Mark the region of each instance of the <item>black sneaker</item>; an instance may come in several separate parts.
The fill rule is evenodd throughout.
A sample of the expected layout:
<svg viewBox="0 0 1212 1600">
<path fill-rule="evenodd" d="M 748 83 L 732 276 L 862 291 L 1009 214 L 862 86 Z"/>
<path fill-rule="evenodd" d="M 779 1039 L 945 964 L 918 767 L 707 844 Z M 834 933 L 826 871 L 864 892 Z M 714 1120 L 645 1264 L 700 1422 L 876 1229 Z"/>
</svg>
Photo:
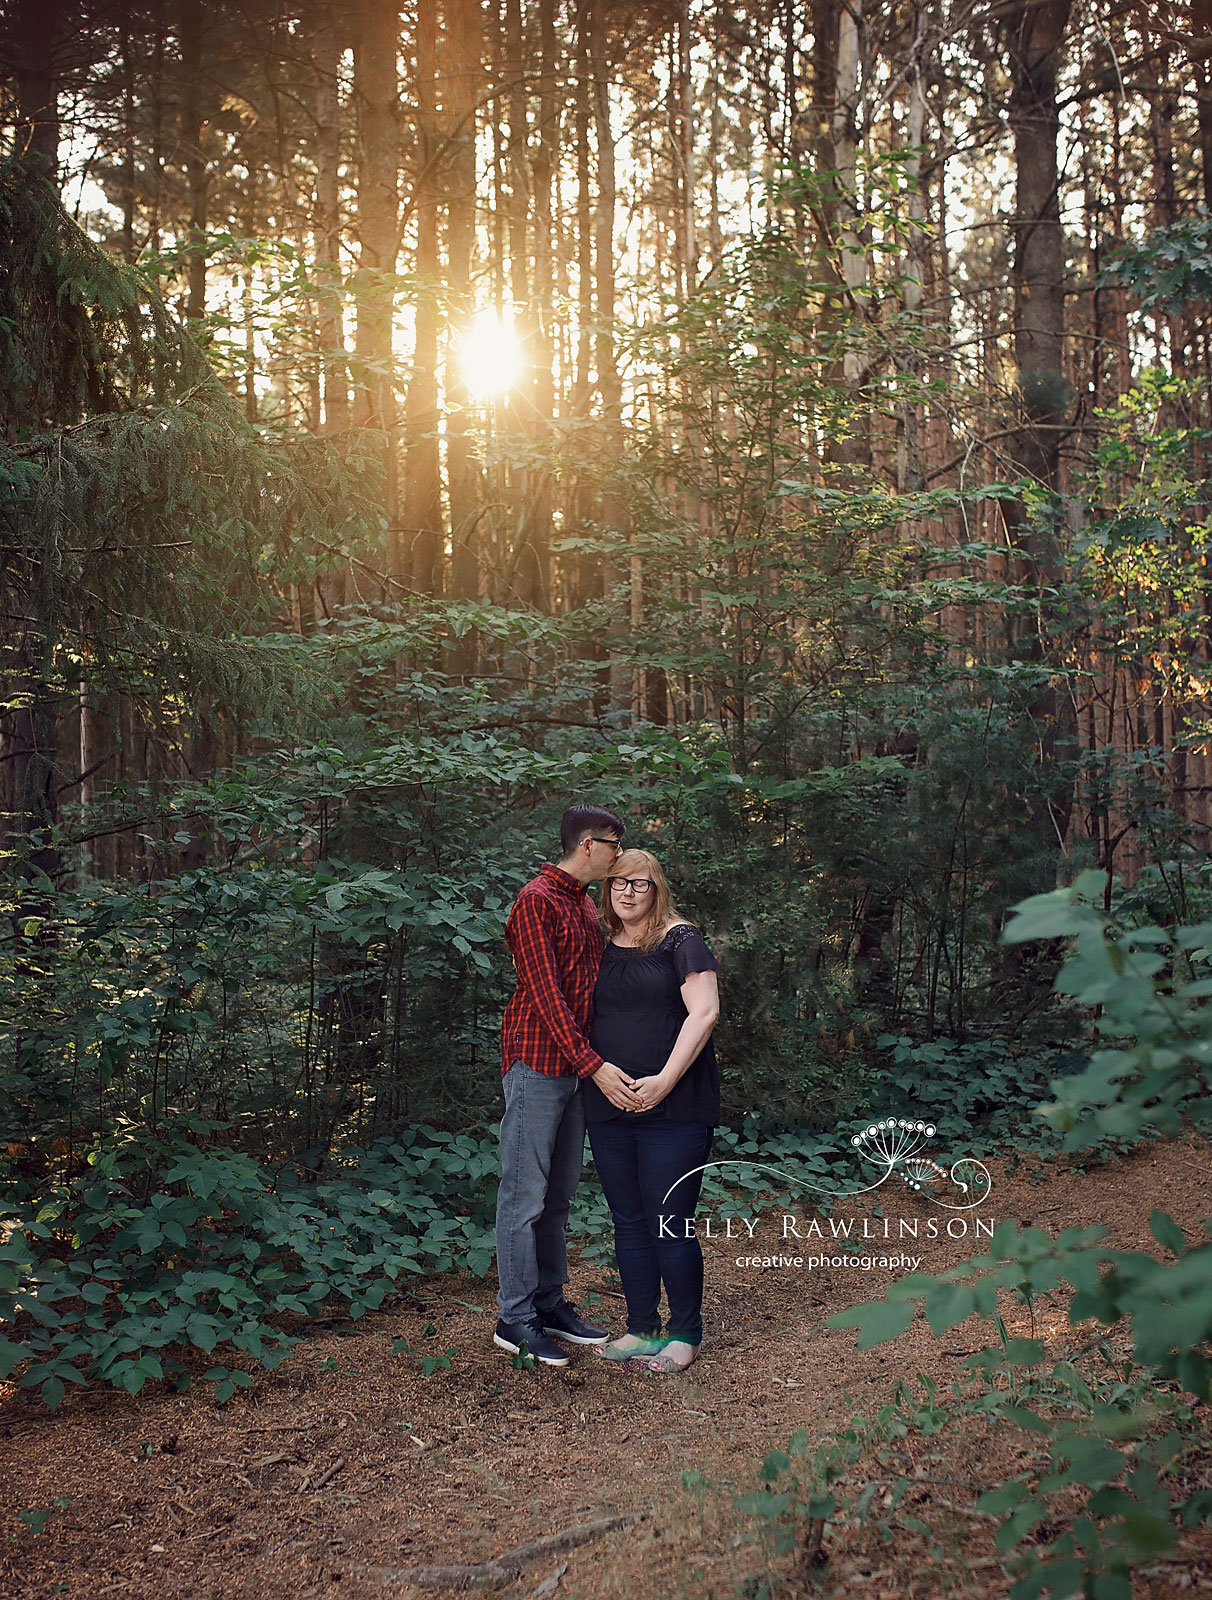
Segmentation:
<svg viewBox="0 0 1212 1600">
<path fill-rule="evenodd" d="M 519 1353 L 524 1345 L 530 1355 L 543 1364 L 561 1367 L 569 1365 L 569 1357 L 545 1335 L 537 1316 L 529 1320 L 514 1322 L 498 1320 L 492 1341 L 497 1347 L 514 1354 Z"/>
<path fill-rule="evenodd" d="M 538 1312 L 543 1333 L 569 1342 L 588 1345 L 603 1344 L 609 1337 L 608 1332 L 585 1321 L 567 1299 L 562 1298 L 552 1307 Z"/>
</svg>

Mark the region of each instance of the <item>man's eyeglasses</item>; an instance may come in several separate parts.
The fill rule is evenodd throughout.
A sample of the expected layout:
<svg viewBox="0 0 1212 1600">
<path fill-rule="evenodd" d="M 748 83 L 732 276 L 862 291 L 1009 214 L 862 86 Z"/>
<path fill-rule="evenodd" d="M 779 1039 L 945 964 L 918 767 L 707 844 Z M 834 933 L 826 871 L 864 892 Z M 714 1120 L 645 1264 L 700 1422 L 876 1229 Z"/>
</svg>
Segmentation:
<svg viewBox="0 0 1212 1600">
<path fill-rule="evenodd" d="M 613 848 L 616 854 L 622 850 L 622 844 L 620 840 L 609 838 L 604 838 L 597 836 L 589 836 L 592 842 L 596 842 L 609 845 Z"/>
<path fill-rule="evenodd" d="M 629 887 L 638 895 L 646 893 L 653 885 L 652 880 L 647 878 L 630 878 L 618 877 L 611 880 L 612 890 Z"/>
</svg>

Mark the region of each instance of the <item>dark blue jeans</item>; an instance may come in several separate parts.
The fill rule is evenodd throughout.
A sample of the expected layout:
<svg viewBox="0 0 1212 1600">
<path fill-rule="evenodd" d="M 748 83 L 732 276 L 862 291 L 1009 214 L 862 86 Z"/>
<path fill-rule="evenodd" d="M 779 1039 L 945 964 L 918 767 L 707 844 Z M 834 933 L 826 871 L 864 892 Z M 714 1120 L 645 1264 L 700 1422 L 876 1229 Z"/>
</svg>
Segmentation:
<svg viewBox="0 0 1212 1600">
<path fill-rule="evenodd" d="M 702 1340 L 703 1255 L 693 1224 L 703 1173 L 697 1169 L 708 1160 L 713 1130 L 704 1124 L 679 1122 L 664 1118 L 630 1120 L 626 1113 L 609 1121 L 590 1123 L 588 1130 L 595 1165 L 613 1216 L 617 1262 L 628 1309 L 627 1332 L 648 1337 L 661 1332 L 660 1297 L 663 1282 L 669 1306 L 668 1335 L 696 1345 Z"/>
</svg>

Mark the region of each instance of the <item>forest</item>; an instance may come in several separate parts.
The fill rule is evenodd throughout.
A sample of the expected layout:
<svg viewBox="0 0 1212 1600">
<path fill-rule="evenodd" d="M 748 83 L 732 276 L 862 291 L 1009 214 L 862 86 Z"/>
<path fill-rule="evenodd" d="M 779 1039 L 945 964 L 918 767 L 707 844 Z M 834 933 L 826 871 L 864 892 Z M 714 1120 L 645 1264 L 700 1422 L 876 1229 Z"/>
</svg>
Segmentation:
<svg viewBox="0 0 1212 1600">
<path fill-rule="evenodd" d="M 1161 1597 L 1212 1586 L 1212 855 L 1212 0 L 11 0 L 0 0 L 0 1526 L 0 1586 L 22 1595 L 378 1597 L 469 1586 L 563 1595 Z M 703 1361 L 667 1383 L 577 1366 L 557 1375 L 491 1350 L 502 1015 L 516 976 L 503 931 L 517 891 L 559 855 L 559 817 L 575 801 L 609 806 L 652 853 L 719 959 L 721 1120 L 702 1206 L 714 1216 L 840 1215 L 859 1143 L 884 1117 L 931 1125 L 930 1160 L 891 1157 L 865 1217 L 917 1216 L 978 1168 L 999 1222 L 990 1237 L 950 1234 L 910 1272 L 761 1268 L 709 1246 Z M 604 1316 L 618 1305 L 608 1210 L 589 1164 L 573 1205 L 574 1291 Z"/>
</svg>

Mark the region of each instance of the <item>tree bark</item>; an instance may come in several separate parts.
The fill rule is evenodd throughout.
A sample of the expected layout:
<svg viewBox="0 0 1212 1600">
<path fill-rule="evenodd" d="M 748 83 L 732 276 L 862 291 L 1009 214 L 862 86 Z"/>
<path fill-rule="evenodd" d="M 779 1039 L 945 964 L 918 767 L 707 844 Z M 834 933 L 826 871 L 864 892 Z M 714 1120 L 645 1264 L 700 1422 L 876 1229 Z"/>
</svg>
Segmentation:
<svg viewBox="0 0 1212 1600">
<path fill-rule="evenodd" d="M 592 108 L 597 160 L 597 197 L 594 215 L 594 276 L 596 296 L 595 364 L 601 401 L 606 485 L 601 507 L 601 527 L 608 536 L 624 534 L 624 508 L 611 474 L 622 456 L 621 389 L 614 338 L 616 284 L 614 230 L 617 201 L 615 143 L 611 118 L 610 79 L 605 0 L 588 0 Z M 616 708 L 631 704 L 631 671 L 618 648 L 628 626 L 618 605 L 610 629 L 613 642 L 609 670 L 610 701 Z M 626 592 L 631 569 L 622 555 L 603 559 L 603 592 L 608 601 Z"/>
<path fill-rule="evenodd" d="M 1212 63 L 1212 0 L 1190 0 L 1192 39 L 1190 55 L 1194 71 L 1197 101 L 1197 117 L 1201 165 L 1203 203 L 1212 210 Z"/>
<path fill-rule="evenodd" d="M 1051 492 L 1058 488 L 1060 437 L 1073 393 L 1064 372 L 1064 244 L 1060 221 L 1057 145 L 1059 126 L 1056 85 L 1072 0 L 1043 0 L 1018 7 L 1008 21 L 1012 86 L 1009 109 L 1016 173 L 1013 274 L 1014 306 L 1014 344 L 1022 425 L 1014 441 L 1015 460 L 1022 471 Z"/>
<path fill-rule="evenodd" d="M 862 333 L 863 317 L 857 295 L 868 275 L 868 262 L 860 230 L 861 221 L 856 186 L 863 84 L 862 63 L 865 24 L 861 0 L 852 6 L 844 0 L 814 0 L 812 78 L 818 123 L 817 146 L 819 169 L 826 175 L 808 189 L 818 236 L 816 280 L 828 286 L 817 325 L 818 346 L 829 358 L 829 377 L 836 401 L 850 416 L 846 431 L 827 440 L 825 458 L 848 476 L 865 477 L 871 458 L 871 441 L 866 426 L 856 430 L 856 406 L 865 374 Z"/>
<path fill-rule="evenodd" d="M 321 3 L 317 7 L 313 34 L 316 132 L 315 155 L 316 173 L 313 218 L 313 231 L 317 282 L 320 300 L 319 339 L 322 364 L 323 432 L 342 433 L 349 427 L 349 394 L 342 306 L 340 296 L 340 238 L 339 175 L 341 151 L 341 118 L 338 70 L 340 49 L 333 3 Z"/>
<path fill-rule="evenodd" d="M 203 102 L 203 85 L 205 30 L 205 12 L 202 0 L 182 0 L 179 17 L 182 87 L 180 126 L 180 143 L 189 204 L 190 249 L 185 314 L 191 320 L 200 320 L 205 317 L 207 277 L 206 237 L 210 173 L 203 145 L 207 117 Z"/>
<path fill-rule="evenodd" d="M 515 428 L 531 440 L 536 436 L 536 373 L 541 354 L 538 322 L 532 297 L 529 265 L 530 182 L 527 59 L 521 0 L 504 0 L 503 96 L 509 128 L 507 149 L 509 285 L 514 331 L 521 345 L 522 367 L 514 418 Z M 535 485 L 542 475 L 527 465 L 515 465 L 511 474 L 515 499 L 512 586 L 514 598 L 522 604 L 543 608 L 548 600 L 548 552 L 535 499 Z M 535 225 L 537 257 L 539 220 L 536 206 Z"/>
<path fill-rule="evenodd" d="M 129 27 L 123 25 L 120 34 L 122 101 L 122 147 L 121 170 L 122 242 L 123 259 L 129 264 L 134 264 L 138 254 L 135 242 L 135 217 L 137 197 L 136 155 L 135 100 L 134 94 L 135 70 L 132 40 Z M 83 717 L 85 702 L 81 701 Z"/>
<path fill-rule="evenodd" d="M 908 234 L 903 264 L 902 301 L 904 324 L 899 365 L 913 388 L 919 382 L 923 365 L 921 313 L 926 265 L 926 206 L 922 154 L 926 115 L 925 76 L 927 66 L 925 36 L 927 16 L 924 0 L 915 0 L 913 11 L 914 32 L 911 57 L 908 68 L 908 112 L 906 122 L 906 146 L 910 152 L 904 168 L 908 187 Z M 921 491 L 925 485 L 921 438 L 921 406 L 912 393 L 901 402 L 897 446 L 897 486 L 900 493 Z"/>
<path fill-rule="evenodd" d="M 355 91 L 360 117 L 359 264 L 355 274 L 356 304 L 354 426 L 379 428 L 383 436 L 384 511 L 389 531 L 388 565 L 393 574 L 400 575 L 403 563 L 399 529 L 393 334 L 395 294 L 393 281 L 398 241 L 398 13 L 394 4 L 385 5 L 379 0 L 356 0 Z"/>
<path fill-rule="evenodd" d="M 407 568 L 412 585 L 422 593 L 439 594 L 443 588 L 441 487 L 438 430 L 438 370 L 439 318 L 437 298 L 441 276 L 438 229 L 440 137 L 437 122 L 435 91 L 438 18 L 435 0 L 418 0 L 416 44 L 416 172 L 412 209 L 416 220 L 417 240 L 415 264 L 419 283 L 415 309 L 415 343 L 406 412 L 406 534 L 411 548 Z"/>
<path fill-rule="evenodd" d="M 859 145 L 859 111 L 862 88 L 861 71 L 860 31 L 863 21 L 862 0 L 842 5 L 838 20 L 838 44 L 830 129 L 837 202 L 837 242 L 840 253 L 840 271 L 846 288 L 851 330 L 857 330 L 861 318 L 855 314 L 856 295 L 867 280 L 868 260 L 861 236 L 857 190 L 857 153 Z M 863 363 L 861 351 L 848 336 L 842 358 L 842 370 L 847 390 L 855 390 L 861 379 Z"/>
<path fill-rule="evenodd" d="M 680 112 L 680 134 L 679 151 L 682 200 L 682 248 L 684 279 L 683 293 L 688 297 L 695 291 L 698 278 L 698 245 L 695 202 L 696 178 L 695 143 L 695 102 L 692 69 L 692 33 L 689 0 L 684 0 L 678 18 Z"/>
<path fill-rule="evenodd" d="M 483 74 L 483 24 L 481 0 L 446 0 L 442 85 L 445 132 L 450 147 L 446 170 L 448 285 L 450 299 L 449 332 L 456 339 L 468 331 L 473 310 L 471 289 L 476 217 L 476 107 Z M 456 353 L 448 348 L 446 371 L 447 417 L 447 472 L 451 527 L 451 594 L 458 599 L 477 599 L 479 592 L 478 511 L 479 475 L 468 432 L 470 396 Z"/>
<path fill-rule="evenodd" d="M 1018 470 L 1052 495 L 1060 491 L 1060 440 L 1073 395 L 1065 373 L 1064 244 L 1060 221 L 1058 152 L 1059 117 L 1056 90 L 1071 0 L 1028 0 L 1007 18 L 1012 86 L 1008 117 L 1014 138 L 1016 177 L 1013 272 L 1015 353 L 1021 426 L 1012 437 L 1011 448 Z M 1041 863 L 1063 856 L 1074 799 L 1073 784 L 1061 776 L 1061 767 L 1072 755 L 1077 736 L 1075 704 L 1067 683 L 1057 675 L 1046 683 L 1029 708 L 1039 732 L 1040 766 L 1052 783 L 1031 802 L 1031 827 L 1039 842 Z M 1017 556 L 1018 580 L 1044 590 L 1061 573 L 1063 558 L 1057 535 L 1059 514 L 1040 518 L 1027 528 L 1020 506 L 1005 506 L 1005 516 Z M 1042 591 L 1034 631 L 1023 639 L 1021 622 L 1010 622 L 1012 652 L 1043 664 L 1053 659 L 1054 633 L 1062 624 Z"/>
<path fill-rule="evenodd" d="M 14 63 L 17 101 L 14 151 L 52 183 L 58 182 L 58 155 L 60 136 L 58 62 L 61 8 L 50 0 L 17 0 L 13 17 Z"/>
<path fill-rule="evenodd" d="M 551 472 L 541 458 L 543 451 L 551 447 L 556 401 L 553 368 L 554 307 L 553 302 L 553 181 L 560 154 L 560 119 L 555 87 L 556 59 L 555 0 L 538 0 L 539 56 L 539 112 L 538 145 L 533 162 L 534 213 L 534 269 L 529 323 L 532 352 L 532 427 L 541 459 L 532 473 L 527 522 L 535 576 L 534 603 L 552 610 L 552 507 Z"/>
<path fill-rule="evenodd" d="M 588 415 L 593 389 L 593 353 L 594 295 L 593 253 L 594 229 L 590 135 L 594 91 L 591 40 L 591 0 L 577 0 L 576 21 L 577 78 L 574 112 L 574 133 L 577 186 L 575 210 L 575 255 L 577 267 L 577 340 L 574 378 L 570 409 L 573 416 L 582 419 Z M 602 594 L 603 574 L 601 556 L 597 551 L 585 550 L 577 558 L 574 603 L 579 609 Z M 571 529 L 582 536 L 587 532 L 593 493 L 584 473 L 577 478 L 570 500 Z M 595 637 L 590 649 L 599 654 L 601 647 Z"/>
</svg>

